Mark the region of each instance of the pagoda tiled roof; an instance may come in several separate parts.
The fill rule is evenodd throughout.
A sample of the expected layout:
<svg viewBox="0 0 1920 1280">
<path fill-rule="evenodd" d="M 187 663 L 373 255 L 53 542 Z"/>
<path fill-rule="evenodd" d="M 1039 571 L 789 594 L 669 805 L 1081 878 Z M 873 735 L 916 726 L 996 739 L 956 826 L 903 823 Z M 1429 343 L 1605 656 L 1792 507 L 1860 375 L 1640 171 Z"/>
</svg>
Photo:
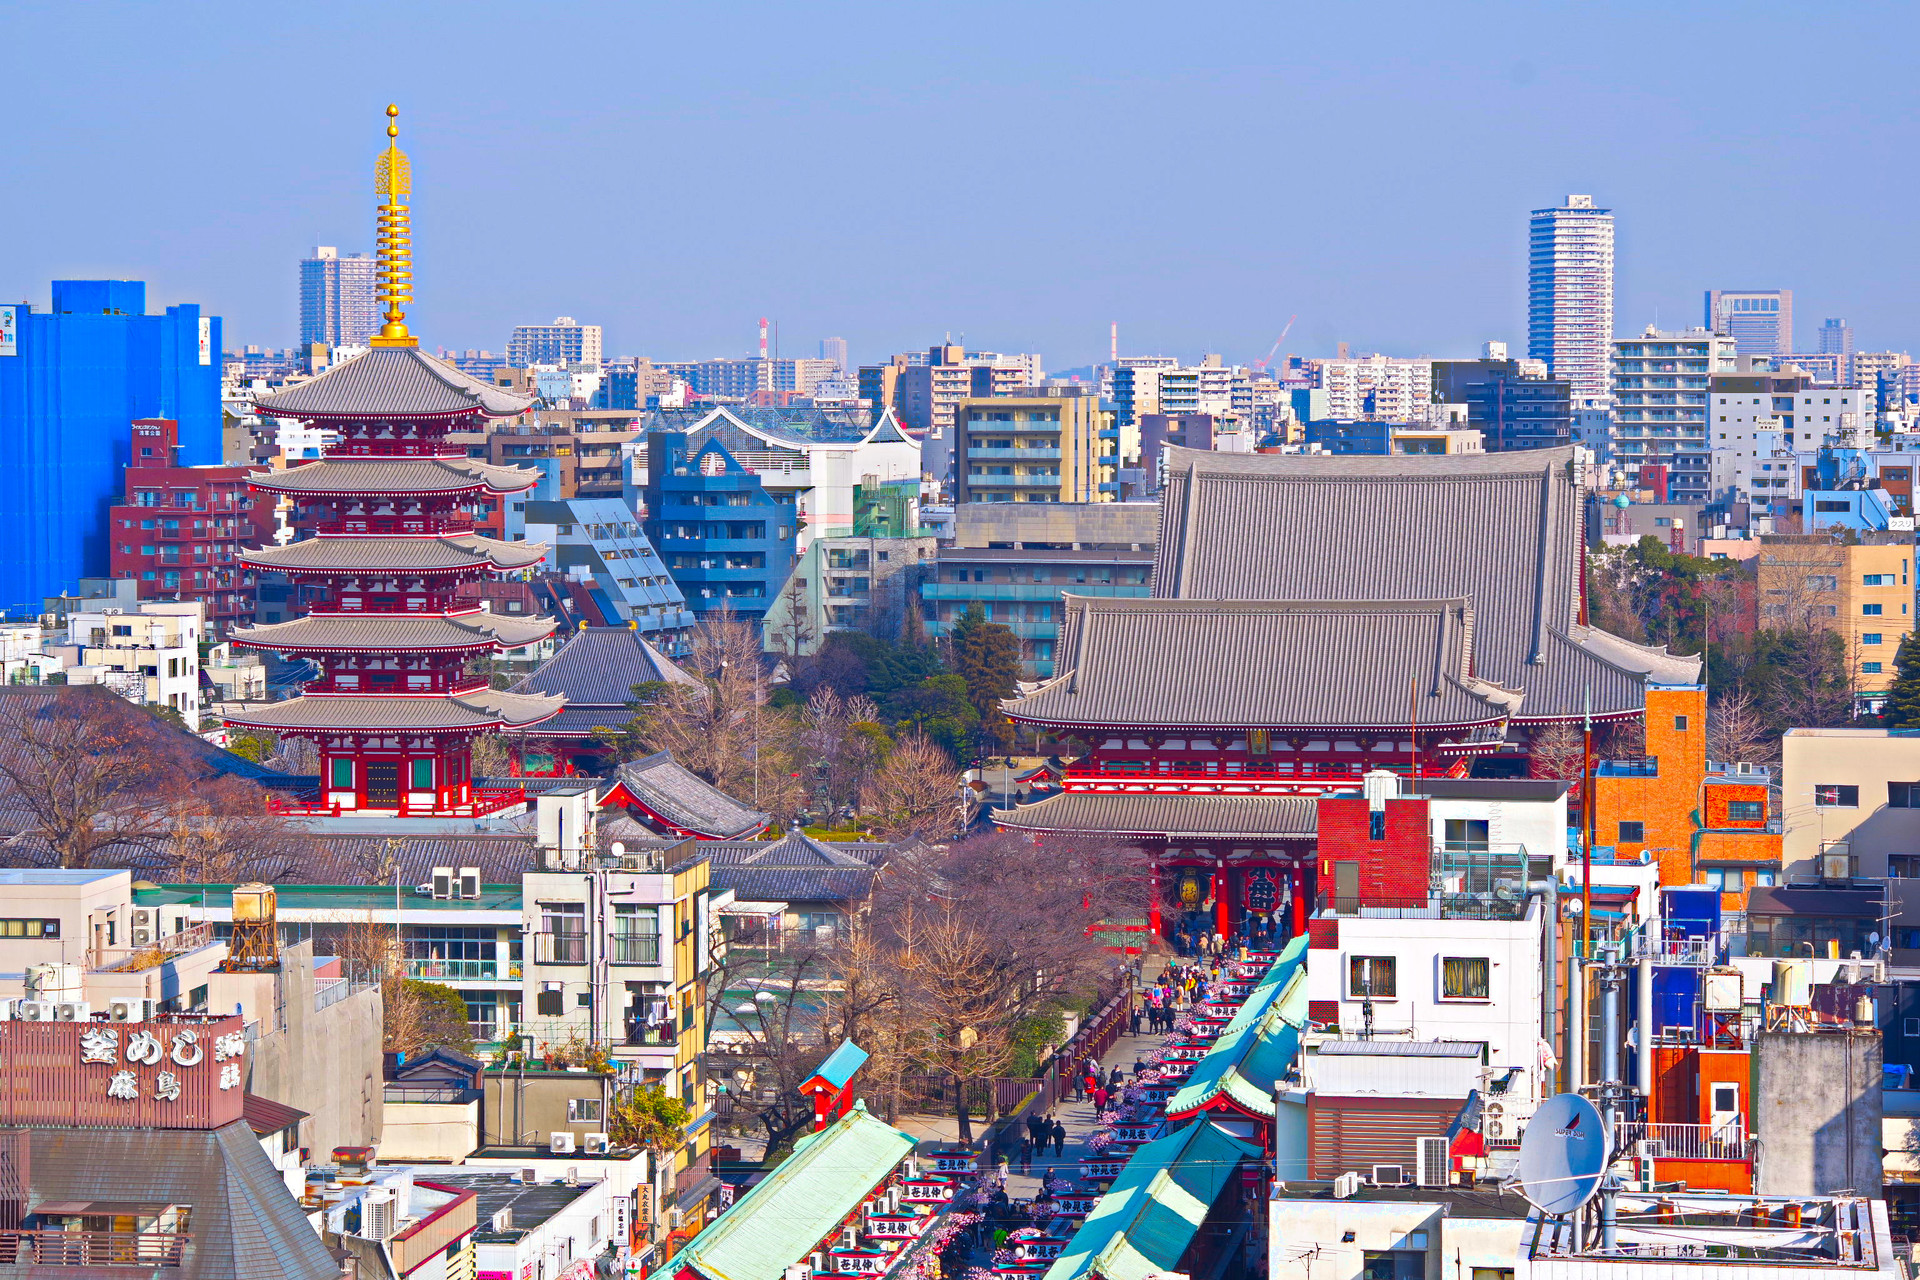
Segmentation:
<svg viewBox="0 0 1920 1280">
<path fill-rule="evenodd" d="M 1030 831 L 1103 836 L 1158 835 L 1196 837 L 1312 838 L 1317 832 L 1317 805 L 1312 797 L 1185 794 L 1133 794 L 1090 792 L 1063 792 L 1033 803 L 992 811 L 992 820 L 999 826 Z"/>
<path fill-rule="evenodd" d="M 670 752 L 662 752 L 620 766 L 615 775 L 614 787 L 623 788 L 649 812 L 677 828 L 717 839 L 736 839 L 764 829 L 772 815 L 754 809 L 723 792 L 677 763 Z"/>
<path fill-rule="evenodd" d="M 546 544 L 505 542 L 473 535 L 437 537 L 390 537 L 324 536 L 242 552 L 243 562 L 270 570 L 298 572 L 352 572 L 387 569 L 400 573 L 450 571 L 469 568 L 520 569 L 539 563 L 546 555 Z"/>
<path fill-rule="evenodd" d="M 531 406 L 534 397 L 518 395 L 476 379 L 414 347 L 375 347 L 317 377 L 255 401 L 258 411 L 266 415 L 309 419 L 354 418 L 378 420 L 452 416 L 477 413 L 489 417 L 510 417 Z"/>
<path fill-rule="evenodd" d="M 233 629 L 232 638 L 242 644 L 285 652 L 352 650 L 411 651 L 489 647 L 516 648 L 547 636 L 555 626 L 551 619 L 542 617 L 517 617 L 479 611 L 452 616 L 311 614 L 288 622 Z"/>
<path fill-rule="evenodd" d="M 1314 728 L 1335 726 L 1405 728 L 1413 715 L 1422 728 L 1499 723 L 1520 705 L 1520 694 L 1472 676 L 1475 613 L 1464 599 L 1350 602 L 1245 601 L 1068 596 L 1056 663 L 1061 673 L 1030 695 L 1004 704 L 1015 720 L 1093 726 Z"/>
<path fill-rule="evenodd" d="M 247 478 L 251 486 L 262 491 L 300 495 L 335 494 L 459 494 L 483 490 L 496 494 L 521 493 L 539 483 L 539 472 L 529 468 L 493 466 L 458 457 L 370 457 L 320 460 L 281 470 L 250 473 Z"/>
<path fill-rule="evenodd" d="M 478 690 L 471 693 L 440 695 L 359 695 L 309 694 L 228 716 L 228 723 L 277 731 L 428 730 L 519 728 L 536 724 L 559 712 L 564 699 L 510 694 L 495 690 Z"/>
<path fill-rule="evenodd" d="M 1292 600 L 1363 602 L 1439 598 L 1466 599 L 1474 611 L 1474 674 L 1491 684 L 1525 693 L 1515 719 L 1523 722 L 1578 717 L 1642 714 L 1648 685 L 1698 683 L 1700 660 L 1634 645 L 1579 623 L 1584 549 L 1583 497 L 1572 447 L 1462 455 L 1404 456 L 1233 455 L 1169 447 L 1153 588 L 1156 597 L 1209 601 Z M 1311 650 L 1265 655 L 1270 662 L 1320 664 L 1330 655 Z"/>
</svg>

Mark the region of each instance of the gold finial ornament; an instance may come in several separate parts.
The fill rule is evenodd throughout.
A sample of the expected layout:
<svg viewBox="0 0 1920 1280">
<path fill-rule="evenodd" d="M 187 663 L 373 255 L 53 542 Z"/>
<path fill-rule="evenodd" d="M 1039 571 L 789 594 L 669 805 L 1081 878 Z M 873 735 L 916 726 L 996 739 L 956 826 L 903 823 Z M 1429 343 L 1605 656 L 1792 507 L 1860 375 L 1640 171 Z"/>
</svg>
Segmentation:
<svg viewBox="0 0 1920 1280">
<path fill-rule="evenodd" d="M 376 164 L 376 193 L 382 197 L 377 223 L 378 261 L 376 270 L 378 297 L 384 308 L 385 325 L 370 340 L 374 347 L 412 347 L 418 344 L 406 326 L 403 305 L 412 302 L 410 232 L 407 198 L 411 191 L 409 158 L 398 148 L 397 104 L 387 106 L 389 145 Z"/>
</svg>

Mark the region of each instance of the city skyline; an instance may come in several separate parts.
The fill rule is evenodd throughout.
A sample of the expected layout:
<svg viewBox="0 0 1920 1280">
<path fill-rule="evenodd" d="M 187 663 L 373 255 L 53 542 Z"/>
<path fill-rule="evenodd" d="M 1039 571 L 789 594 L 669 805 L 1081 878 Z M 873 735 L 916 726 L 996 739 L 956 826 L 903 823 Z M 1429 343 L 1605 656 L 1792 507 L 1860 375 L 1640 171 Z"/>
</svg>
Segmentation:
<svg viewBox="0 0 1920 1280">
<path fill-rule="evenodd" d="M 1294 314 L 1286 351 L 1332 355 L 1337 343 L 1399 355 L 1467 356 L 1488 338 L 1525 348 L 1527 211 L 1585 191 L 1617 215 L 1616 335 L 1691 319 L 1703 290 L 1754 281 L 1795 291 L 1803 316 L 1847 315 L 1863 349 L 1913 349 L 1920 335 L 1899 305 L 1914 284 L 1897 214 L 1919 194 L 1906 168 L 1873 160 L 1878 136 L 1913 113 L 1915 91 L 1896 64 L 1905 9 L 1859 5 L 1801 33 L 1809 58 L 1844 60 L 1853 92 L 1788 98 L 1764 116 L 1727 118 L 1719 106 L 1748 54 L 1771 48 L 1779 29 L 1725 4 L 1666 15 L 1659 49 L 1632 36 L 1631 7 L 1587 15 L 1494 5 L 1474 24 L 1400 5 L 1360 49 L 1337 15 L 1229 8 L 1221 21 L 1275 37 L 1223 43 L 1206 30 L 1145 24 L 1123 7 L 1094 29 L 1067 11 L 986 10 L 1018 25 L 1019 39 L 925 48 L 913 59 L 878 57 L 908 35 L 904 16 L 871 5 L 763 15 L 738 29 L 680 10 L 648 19 L 648 76 L 618 75 L 635 46 L 619 38 L 568 45 L 570 91 L 502 94 L 454 70 L 497 58 L 507 19 L 482 11 L 457 23 L 348 4 L 315 25 L 287 15 L 127 12 L 105 29 L 58 9 L 11 12 L 5 65 L 36 122 L 0 141 L 19 190 L 62 191 L 61 201 L 19 201 L 6 295 L 41 302 L 51 278 L 144 278 L 156 303 L 191 301 L 228 318 L 229 343 L 284 347 L 298 332 L 288 275 L 314 243 L 371 249 L 360 193 L 360 110 L 400 99 L 421 140 L 421 334 L 432 345 L 500 350 L 513 328 L 567 313 L 606 327 L 608 351 L 680 360 L 751 353 L 759 315 L 779 320 L 783 355 L 812 355 L 822 337 L 846 337 L 855 363 L 964 334 L 971 345 L 1042 352 L 1053 369 L 1100 361 L 1113 321 L 1124 353 L 1259 359 Z M 1009 184 L 1052 163 L 1106 166 L 1117 153 L 1174 154 L 1189 148 L 1242 156 L 1222 197 L 1196 201 L 1188 183 L 1136 174 L 1123 193 L 1012 199 Z M 258 64 L 296 36 L 339 73 L 326 111 L 266 97 L 234 117 L 220 67 Z M 591 181 L 596 198 L 549 205 L 554 138 L 579 148 L 643 137 L 661 159 Z M 1777 186 L 1765 157 L 1817 141 L 1824 162 L 1853 175 L 1850 200 Z M 1353 181 L 1334 141 L 1384 131 L 1399 135 L 1394 182 Z M 916 146 L 933 120 L 1013 141 L 968 165 Z M 632 16 L 589 6 L 580 23 L 618 34 Z M 378 18 L 392 60 L 354 56 Z M 1317 50 L 1308 64 L 1278 56 L 1280 38 Z M 561 241 L 528 213 L 563 207 Z M 1474 71 L 1476 94 L 1457 93 L 1460 70 Z M 1660 129 L 1644 126 L 1656 86 Z"/>
</svg>

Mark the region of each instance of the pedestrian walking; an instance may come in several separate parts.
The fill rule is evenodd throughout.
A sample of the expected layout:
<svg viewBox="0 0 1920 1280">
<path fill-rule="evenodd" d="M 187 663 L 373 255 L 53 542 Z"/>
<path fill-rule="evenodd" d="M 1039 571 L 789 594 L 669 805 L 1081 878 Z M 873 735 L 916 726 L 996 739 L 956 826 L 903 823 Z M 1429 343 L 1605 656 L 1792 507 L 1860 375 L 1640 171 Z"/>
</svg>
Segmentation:
<svg viewBox="0 0 1920 1280">
<path fill-rule="evenodd" d="M 1051 1135 L 1054 1147 L 1056 1158 L 1063 1156 L 1066 1137 L 1066 1130 L 1064 1124 L 1056 1118 L 1051 1125 Z"/>
<path fill-rule="evenodd" d="M 1142 1011 L 1141 1007 L 1137 1004 L 1130 1010 L 1130 1034 L 1137 1037 L 1140 1033 Z"/>
<path fill-rule="evenodd" d="M 1111 1069 L 1107 1081 L 1107 1086 L 1110 1093 L 1118 1090 L 1124 1081 L 1125 1074 L 1119 1065 L 1115 1064 Z"/>
<path fill-rule="evenodd" d="M 1022 1137 L 1019 1147 L 1018 1167 L 1021 1174 L 1025 1175 L 1030 1172 L 1035 1144 L 1034 1137 L 1030 1133 Z"/>
<path fill-rule="evenodd" d="M 1096 1112 L 1104 1112 L 1107 1108 L 1109 1092 L 1104 1086 L 1096 1084 L 1091 1092 Z"/>
</svg>

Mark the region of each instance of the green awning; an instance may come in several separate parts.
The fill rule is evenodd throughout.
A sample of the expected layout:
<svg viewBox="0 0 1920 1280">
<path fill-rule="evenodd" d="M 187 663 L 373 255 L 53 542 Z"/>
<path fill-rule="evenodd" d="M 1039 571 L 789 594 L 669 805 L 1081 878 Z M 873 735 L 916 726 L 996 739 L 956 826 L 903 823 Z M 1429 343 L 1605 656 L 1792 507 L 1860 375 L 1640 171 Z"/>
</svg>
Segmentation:
<svg viewBox="0 0 1920 1280">
<path fill-rule="evenodd" d="M 1274 1087 L 1289 1074 L 1298 1053 L 1306 1014 L 1306 975 L 1303 968 L 1294 970 L 1282 993 L 1269 993 L 1262 1002 L 1263 1012 L 1253 1020 L 1227 1029 L 1195 1067 L 1185 1084 L 1168 1099 L 1165 1114 L 1174 1119 L 1189 1115 L 1224 1094 L 1250 1113 L 1269 1118 L 1274 1115 Z"/>
<path fill-rule="evenodd" d="M 1262 1151 L 1235 1138 L 1208 1120 L 1138 1147 L 1120 1175 L 1045 1274 L 1042 1280 L 1076 1280 L 1097 1275 L 1102 1280 L 1143 1280 L 1150 1275 L 1175 1269 L 1211 1208 L 1244 1160 L 1259 1160 Z"/>
</svg>

